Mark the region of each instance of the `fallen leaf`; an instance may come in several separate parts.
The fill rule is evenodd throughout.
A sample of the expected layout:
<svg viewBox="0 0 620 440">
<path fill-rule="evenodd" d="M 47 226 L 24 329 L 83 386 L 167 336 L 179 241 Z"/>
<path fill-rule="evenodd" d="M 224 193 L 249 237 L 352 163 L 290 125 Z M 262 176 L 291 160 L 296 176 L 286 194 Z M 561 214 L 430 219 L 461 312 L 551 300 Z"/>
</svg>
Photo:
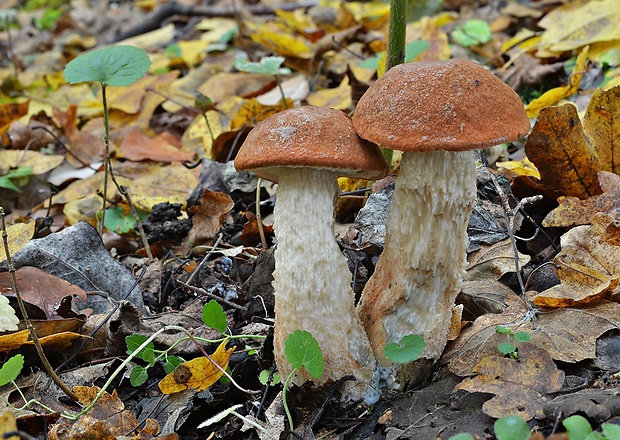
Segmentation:
<svg viewBox="0 0 620 440">
<path fill-rule="evenodd" d="M 129 160 L 134 161 L 149 160 L 159 162 L 191 161 L 194 157 L 194 154 L 179 149 L 167 142 L 165 138 L 161 134 L 153 138 L 146 136 L 139 130 L 131 130 L 122 141 L 120 148 L 124 156 Z"/>
<path fill-rule="evenodd" d="M 595 194 L 599 194 L 601 190 L 596 174 L 603 166 L 595 148 L 587 141 L 586 136 L 578 116 L 576 107 L 570 103 L 561 106 L 545 108 L 541 110 L 536 123 L 525 144 L 525 151 L 528 157 L 536 166 L 540 173 L 540 183 L 549 189 L 548 192 L 577 197 L 582 199 Z M 530 177 L 531 182 L 539 181 Z"/>
<path fill-rule="evenodd" d="M 11 123 L 19 119 L 24 115 L 28 114 L 29 106 L 30 101 L 26 101 L 22 103 L 9 103 L 0 105 L 0 135 L 3 135 L 8 129 Z"/>
<path fill-rule="evenodd" d="M 542 409 L 548 398 L 548 394 L 561 390 L 564 380 L 564 372 L 557 368 L 547 351 L 532 343 L 518 343 L 518 359 L 503 356 L 498 352 L 480 358 L 472 370 L 474 377 L 464 379 L 461 383 L 456 386 L 454 390 L 462 390 L 496 394 L 493 398 L 484 403 L 482 408 L 484 413 L 495 418 L 516 414 L 528 420 L 534 417 L 545 417 Z"/>
<path fill-rule="evenodd" d="M 338 87 L 319 90 L 307 97 L 307 100 L 310 105 L 321 107 L 328 107 L 342 110 L 346 110 L 350 108 L 352 104 L 351 87 L 349 84 L 349 80 L 347 76 L 345 76 Z"/>
<path fill-rule="evenodd" d="M 598 195 L 593 195 L 584 200 L 574 197 L 567 196 L 558 198 L 559 206 L 549 213 L 542 222 L 543 226 L 548 227 L 567 227 L 590 224 L 597 213 L 610 211 L 620 207 L 620 176 L 611 172 L 601 171 L 598 174 L 599 183 L 603 193 Z"/>
<path fill-rule="evenodd" d="M 515 256 L 510 239 L 506 239 L 489 246 L 485 245 L 481 245 L 481 249 L 469 254 L 467 258 L 468 263 L 464 280 L 468 281 L 481 280 L 488 278 L 498 279 L 507 273 L 516 271 Z M 530 256 L 519 253 L 519 264 L 521 268 L 530 261 Z"/>
<path fill-rule="evenodd" d="M 216 192 L 205 189 L 199 201 L 199 205 L 193 206 L 189 208 L 189 214 L 192 219 L 192 228 L 187 236 L 187 240 L 195 245 L 204 243 L 213 239 L 221 227 L 224 218 L 233 207 L 234 203 L 230 196 L 220 192 Z"/>
<path fill-rule="evenodd" d="M 208 388 L 218 381 L 223 374 L 222 370 L 227 368 L 229 359 L 236 347 L 226 349 L 227 339 L 225 339 L 210 357 L 211 359 L 204 357 L 197 358 L 190 361 L 184 362 L 174 371 L 163 378 L 159 383 L 160 390 L 165 394 L 171 394 L 188 389 L 194 389 L 201 391 Z M 222 368 L 220 369 L 213 365 L 214 361 Z"/>
<path fill-rule="evenodd" d="M 8 247 L 10 255 L 13 255 L 25 246 L 33 236 L 35 231 L 36 225 L 35 220 L 28 223 L 17 223 L 6 228 L 7 234 Z M 7 258 L 3 238 L 0 248 L 0 263 L 3 263 Z"/>
<path fill-rule="evenodd" d="M 616 219 L 604 214 L 598 214 L 594 217 L 592 226 L 578 226 L 565 233 L 561 238 L 561 245 L 562 251 L 554 258 L 556 274 L 560 280 L 559 284 L 536 295 L 532 299 L 536 305 L 547 307 L 575 307 L 608 298 L 615 293 L 619 283 L 620 273 L 620 246 L 605 243 L 603 236 Z"/>
<path fill-rule="evenodd" d="M 544 108 L 555 104 L 561 100 L 577 92 L 582 79 L 587 70 L 586 67 L 588 48 L 587 45 L 578 56 L 575 66 L 569 80 L 569 85 L 558 87 L 548 90 L 539 97 L 531 101 L 526 107 L 526 112 L 529 118 L 536 117 L 540 111 Z"/>
<path fill-rule="evenodd" d="M 7 169 L 23 167 L 30 167 L 33 174 L 38 175 L 47 173 L 60 165 L 64 161 L 64 157 L 61 155 L 51 155 L 35 151 L 21 150 L 2 150 L 0 153 L 0 162 L 2 168 Z"/>
<path fill-rule="evenodd" d="M 593 2 L 586 0 L 579 0 L 565 4 L 554 9 L 539 21 L 538 25 L 546 30 L 542 33 L 541 46 L 550 51 L 557 52 L 570 51 L 594 42 L 615 40 L 620 39 L 620 28 L 617 24 L 620 20 L 620 4 L 615 0 L 600 0 Z"/>
<path fill-rule="evenodd" d="M 583 123 L 583 127 L 588 138 L 598 154 L 602 170 L 620 174 L 620 149 L 615 147 L 620 136 L 620 85 L 608 90 L 596 89 L 592 95 L 584 116 Z"/>
</svg>

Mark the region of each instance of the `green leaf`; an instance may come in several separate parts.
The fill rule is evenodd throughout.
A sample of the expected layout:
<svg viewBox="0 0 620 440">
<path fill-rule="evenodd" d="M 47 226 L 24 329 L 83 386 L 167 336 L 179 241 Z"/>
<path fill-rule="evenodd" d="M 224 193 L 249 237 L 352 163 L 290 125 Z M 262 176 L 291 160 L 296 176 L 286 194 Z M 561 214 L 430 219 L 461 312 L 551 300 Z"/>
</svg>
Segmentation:
<svg viewBox="0 0 620 440">
<path fill-rule="evenodd" d="M 594 431 L 592 432 L 586 436 L 585 440 L 607 440 L 600 432 Z"/>
<path fill-rule="evenodd" d="M 0 176 L 0 188 L 4 188 L 8 189 L 19 192 L 20 190 L 19 186 L 22 186 L 26 184 L 28 180 L 32 175 L 32 167 L 28 166 L 26 167 L 20 167 L 12 170 L 7 174 L 3 176 Z M 13 180 L 17 180 L 17 183 L 13 182 Z"/>
<path fill-rule="evenodd" d="M 513 337 L 516 342 L 529 342 L 531 338 L 531 336 L 529 332 L 525 331 L 521 331 L 514 334 Z"/>
<path fill-rule="evenodd" d="M 471 434 L 467 433 L 460 433 L 449 437 L 449 439 L 447 440 L 474 440 L 474 438 Z"/>
<path fill-rule="evenodd" d="M 120 45 L 107 47 L 82 54 L 66 65 L 63 75 L 66 81 L 71 84 L 86 82 L 98 82 L 105 86 L 128 86 L 139 80 L 148 70 L 151 64 L 148 54 L 142 49 L 131 46 Z"/>
<path fill-rule="evenodd" d="M 501 326 L 496 326 L 495 332 L 498 334 L 510 334 L 510 330 L 511 331 L 509 328 Z"/>
<path fill-rule="evenodd" d="M 184 359 L 178 356 L 172 355 L 168 355 L 166 359 L 166 361 L 164 365 L 164 370 L 166 374 L 169 374 L 173 372 L 180 364 L 184 362 Z"/>
<path fill-rule="evenodd" d="M 395 342 L 387 344 L 384 348 L 384 353 L 385 357 L 393 362 L 403 364 L 413 361 L 421 356 L 425 347 L 425 341 L 420 335 L 408 335 L 403 337 L 399 343 L 395 343 Z"/>
<path fill-rule="evenodd" d="M 530 428 L 524 419 L 515 415 L 511 415 L 500 418 L 494 423 L 494 429 L 497 440 L 528 440 L 531 435 Z"/>
<path fill-rule="evenodd" d="M 263 385 L 267 385 L 270 375 L 271 374 L 269 370 L 262 370 L 259 374 L 259 382 Z M 275 371 L 270 382 L 270 386 L 274 386 L 280 383 L 281 380 L 279 374 Z"/>
<path fill-rule="evenodd" d="M 278 56 L 269 56 L 261 59 L 260 62 L 251 62 L 241 58 L 235 59 L 234 66 L 237 70 L 245 72 L 262 74 L 283 75 L 290 75 L 292 72 L 289 68 L 280 66 L 285 59 L 286 58 Z"/>
<path fill-rule="evenodd" d="M 404 61 L 405 63 L 413 61 L 416 58 L 430 47 L 430 42 L 423 40 L 415 40 L 405 45 L 405 57 Z M 380 58 L 383 56 L 384 52 L 380 52 L 379 54 L 360 63 L 360 67 L 372 69 L 377 69 Z"/>
<path fill-rule="evenodd" d="M 138 334 L 133 334 L 125 338 L 127 347 L 127 354 L 131 354 L 141 345 L 148 339 L 146 336 Z M 154 350 L 154 345 L 152 341 L 151 341 L 140 352 L 135 354 L 134 356 L 145 361 L 149 363 L 153 362 L 155 357 Z"/>
<path fill-rule="evenodd" d="M 2 366 L 0 369 L 0 386 L 3 386 L 13 381 L 17 378 L 21 371 L 23 367 L 24 363 L 24 356 L 20 354 L 17 354 L 8 359 Z"/>
<path fill-rule="evenodd" d="M 134 230 L 136 225 L 136 221 L 131 212 L 127 212 L 122 208 L 117 206 L 106 209 L 105 220 L 104 224 L 107 230 L 115 232 L 118 234 L 122 235 Z M 148 218 L 148 213 L 137 209 L 138 216 L 141 222 L 143 222 Z"/>
<path fill-rule="evenodd" d="M 130 371 L 130 382 L 132 386 L 136 387 L 140 386 L 146 382 L 148 378 L 147 368 L 137 365 Z"/>
<path fill-rule="evenodd" d="M 463 47 L 467 47 L 486 43 L 492 40 L 492 33 L 489 25 L 486 21 L 478 19 L 471 19 L 461 26 L 457 26 L 451 35 L 456 43 Z"/>
<path fill-rule="evenodd" d="M 292 364 L 293 368 L 298 369 L 305 367 L 308 373 L 314 378 L 319 378 L 323 375 L 324 364 L 322 352 L 317 342 L 312 335 L 308 331 L 296 330 L 285 339 L 285 346 L 284 351 L 286 359 Z"/>
<path fill-rule="evenodd" d="M 565 419 L 562 423 L 566 430 L 569 436 L 570 440 L 585 440 L 588 435 L 592 432 L 591 426 L 587 419 L 582 416 L 578 415 L 574 415 Z"/>
<path fill-rule="evenodd" d="M 226 315 L 222 307 L 216 300 L 211 300 L 204 305 L 202 312 L 202 319 L 205 324 L 206 325 L 223 333 L 225 332 L 228 324 Z"/>
<path fill-rule="evenodd" d="M 620 440 L 620 425 L 606 423 L 602 425 L 602 430 L 605 437 L 609 440 Z"/>
<path fill-rule="evenodd" d="M 500 343 L 498 346 L 498 350 L 501 354 L 505 355 L 513 353 L 516 351 L 516 347 L 514 345 L 507 342 L 503 342 L 505 343 Z"/>
</svg>

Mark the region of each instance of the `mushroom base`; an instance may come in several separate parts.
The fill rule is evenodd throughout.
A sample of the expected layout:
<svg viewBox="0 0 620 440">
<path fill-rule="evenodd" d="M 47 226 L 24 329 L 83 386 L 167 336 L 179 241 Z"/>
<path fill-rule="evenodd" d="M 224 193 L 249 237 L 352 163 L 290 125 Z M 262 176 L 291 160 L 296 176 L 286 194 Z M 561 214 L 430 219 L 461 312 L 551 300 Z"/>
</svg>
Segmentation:
<svg viewBox="0 0 620 440">
<path fill-rule="evenodd" d="M 423 357 L 433 360 L 439 358 L 445 346 L 455 298 L 460 289 L 466 264 L 467 226 L 476 195 L 475 155 L 472 151 L 456 152 L 441 151 L 418 153 L 404 153 L 386 224 L 386 242 L 374 274 L 365 287 L 359 309 L 359 315 L 370 338 L 375 355 L 382 365 L 389 367 L 390 363 L 382 354 L 386 344 L 399 341 L 404 335 L 417 334 L 424 338 L 426 346 Z"/>
<path fill-rule="evenodd" d="M 346 259 L 342 254 L 334 237 L 334 207 L 338 190 L 337 180 L 333 173 L 326 171 L 296 168 L 278 170 L 279 183 L 274 218 L 277 246 L 275 253 L 276 267 L 274 274 L 275 306 L 274 355 L 280 375 L 284 380 L 293 369 L 284 356 L 284 340 L 296 330 L 306 330 L 313 335 L 322 351 L 324 360 L 324 374 L 320 379 L 311 378 L 303 367 L 292 381 L 296 384 L 311 381 L 318 385 L 338 380 L 346 375 L 354 375 L 357 380 L 346 382 L 344 397 L 355 400 L 367 397 L 376 363 L 367 337 L 355 310 L 354 295 L 351 286 L 352 278 Z"/>
</svg>

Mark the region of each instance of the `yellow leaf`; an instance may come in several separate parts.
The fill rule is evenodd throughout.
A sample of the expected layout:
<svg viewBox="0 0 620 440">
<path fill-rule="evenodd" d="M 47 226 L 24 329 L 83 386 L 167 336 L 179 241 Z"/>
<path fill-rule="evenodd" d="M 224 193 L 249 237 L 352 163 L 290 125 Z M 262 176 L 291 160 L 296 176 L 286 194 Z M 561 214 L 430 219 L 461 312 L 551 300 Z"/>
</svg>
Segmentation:
<svg viewBox="0 0 620 440">
<path fill-rule="evenodd" d="M 87 197 L 68 201 L 63 208 L 63 212 L 65 216 L 66 222 L 69 225 L 73 225 L 80 221 L 86 221 L 94 227 L 98 226 L 97 225 L 96 213 L 102 209 L 102 197 L 96 194 L 92 194 Z"/>
<path fill-rule="evenodd" d="M 329 89 L 320 90 L 307 97 L 307 100 L 309 104 L 320 107 L 328 107 L 343 110 L 347 110 L 352 104 L 351 91 L 351 87 L 349 84 L 349 78 L 345 76 L 338 87 Z"/>
<path fill-rule="evenodd" d="M 582 78 L 585 73 L 585 67 L 587 59 L 588 47 L 586 46 L 577 57 L 576 64 L 569 80 L 569 85 L 555 88 L 549 90 L 539 97 L 531 101 L 526 107 L 527 116 L 531 118 L 536 117 L 541 109 L 555 104 L 562 99 L 567 97 L 577 92 Z"/>
<path fill-rule="evenodd" d="M 312 52 L 313 48 L 309 41 L 302 37 L 290 34 L 284 29 L 280 32 L 271 30 L 265 26 L 260 26 L 257 31 L 251 33 L 250 38 L 255 42 L 275 52 L 276 54 L 284 56 L 294 56 L 300 58 L 308 59 L 312 57 Z"/>
<path fill-rule="evenodd" d="M 538 170 L 534 164 L 527 158 L 522 161 L 513 161 L 497 162 L 496 164 L 499 169 L 503 168 L 512 172 L 517 175 L 532 176 L 540 179 L 540 174 Z"/>
<path fill-rule="evenodd" d="M 8 227 L 7 230 L 7 234 L 8 246 L 11 257 L 12 256 L 26 245 L 34 235 L 36 223 L 32 221 L 28 223 L 17 223 Z M 4 262 L 7 258 L 3 239 L 0 239 L 0 263 Z"/>
<path fill-rule="evenodd" d="M 171 394 L 188 389 L 194 389 L 201 391 L 210 387 L 223 375 L 222 370 L 226 370 L 230 358 L 236 347 L 226 350 L 227 339 L 222 342 L 214 353 L 210 357 L 211 359 L 204 357 L 197 358 L 183 363 L 178 366 L 176 370 L 164 377 L 159 383 L 160 390 L 165 394 Z M 216 367 L 212 362 L 216 362 L 221 368 Z"/>
<path fill-rule="evenodd" d="M 213 159 L 211 151 L 213 142 L 204 116 L 198 115 L 183 134 L 181 142 L 183 151 L 189 151 L 197 154 L 202 157 Z M 225 131 L 221 121 L 221 114 L 216 110 L 210 110 L 205 113 L 212 132 L 215 138 Z"/>
<path fill-rule="evenodd" d="M 620 39 L 620 3 L 616 0 L 600 0 L 594 1 L 581 0 L 571 2 L 556 8 L 539 21 L 539 26 L 547 30 L 542 35 L 541 45 L 550 51 L 559 52 L 568 51 L 596 42 Z"/>
<path fill-rule="evenodd" d="M 359 22 L 366 19 L 370 19 L 372 20 L 382 18 L 386 18 L 389 16 L 390 4 L 382 1 L 373 0 L 366 2 L 347 2 L 345 5 L 347 9 L 353 13 L 356 21 Z"/>
<path fill-rule="evenodd" d="M 190 41 L 180 41 L 178 45 L 181 51 L 181 57 L 183 61 L 187 66 L 191 68 L 198 64 L 206 57 L 206 53 L 205 49 L 211 44 L 209 41 L 201 40 L 192 40 Z"/>
<path fill-rule="evenodd" d="M 275 113 L 277 113 L 286 109 L 285 105 L 280 101 L 276 106 L 263 106 L 256 98 L 252 98 L 245 101 L 236 114 L 230 122 L 229 127 L 230 130 L 235 130 L 240 128 L 247 124 L 250 121 L 254 121 L 259 122 L 265 119 Z M 293 105 L 292 101 L 287 98 L 288 108 L 292 107 Z"/>
<path fill-rule="evenodd" d="M 210 43 L 215 43 L 220 42 L 225 35 L 238 30 L 237 20 L 229 18 L 217 17 L 215 18 L 206 18 L 200 21 L 195 27 L 196 30 L 207 31 L 200 36 L 200 40 Z"/>
<path fill-rule="evenodd" d="M 0 336 L 0 352 L 6 352 L 17 349 L 23 345 L 28 341 L 29 335 L 28 329 Z"/>
<path fill-rule="evenodd" d="M 62 155 L 50 155 L 41 153 L 36 151 L 22 150 L 2 150 L 0 153 L 0 160 L 1 168 L 6 168 L 31 167 L 33 174 L 37 175 L 46 173 L 57 167 L 63 162 L 64 158 Z"/>
<path fill-rule="evenodd" d="M 587 107 L 583 121 L 583 127 L 590 141 L 590 145 L 594 145 L 601 162 L 602 170 L 620 174 L 620 150 L 614 147 L 620 137 L 620 98 L 620 87 L 616 87 L 606 91 L 599 89 L 595 90 Z"/>
<path fill-rule="evenodd" d="M 283 22 L 289 27 L 295 31 L 303 34 L 311 32 L 316 30 L 316 26 L 313 22 L 309 15 L 302 9 L 298 9 L 294 11 L 286 11 L 278 9 L 275 9 L 274 13 L 275 12 L 279 19 Z"/>
</svg>

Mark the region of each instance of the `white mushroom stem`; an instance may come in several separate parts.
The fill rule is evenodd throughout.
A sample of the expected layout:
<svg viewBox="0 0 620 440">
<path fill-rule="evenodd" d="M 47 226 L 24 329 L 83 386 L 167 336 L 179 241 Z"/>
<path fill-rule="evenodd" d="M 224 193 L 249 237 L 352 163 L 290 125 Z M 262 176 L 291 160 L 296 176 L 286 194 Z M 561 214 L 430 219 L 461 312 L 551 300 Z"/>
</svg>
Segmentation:
<svg viewBox="0 0 620 440">
<path fill-rule="evenodd" d="M 385 366 L 391 365 L 382 353 L 386 344 L 399 341 L 404 335 L 417 334 L 424 338 L 426 346 L 423 357 L 433 360 L 439 358 L 445 346 L 455 297 L 459 292 L 466 264 L 467 224 L 476 196 L 475 157 L 473 151 L 457 152 L 436 151 L 420 153 L 403 153 L 400 175 L 397 180 L 386 224 L 386 242 L 374 273 L 365 287 L 358 311 L 368 334 L 377 359 Z"/>
<path fill-rule="evenodd" d="M 345 258 L 340 251 L 334 236 L 334 209 L 338 191 L 337 179 L 331 171 L 304 168 L 281 168 L 278 173 L 277 199 L 274 215 L 274 225 L 278 245 L 275 252 L 276 267 L 274 272 L 275 310 L 274 355 L 281 377 L 285 378 L 293 369 L 284 356 L 284 340 L 296 330 L 305 330 L 311 333 L 317 341 L 324 357 L 324 376 L 318 380 L 311 378 L 303 368 L 294 379 L 294 383 L 299 384 L 309 380 L 318 385 L 330 381 L 336 381 L 346 375 L 354 375 L 357 380 L 346 384 L 344 397 L 356 400 L 365 397 L 375 369 L 375 360 L 367 337 L 355 310 L 354 295 L 351 286 L 352 278 Z"/>
</svg>

